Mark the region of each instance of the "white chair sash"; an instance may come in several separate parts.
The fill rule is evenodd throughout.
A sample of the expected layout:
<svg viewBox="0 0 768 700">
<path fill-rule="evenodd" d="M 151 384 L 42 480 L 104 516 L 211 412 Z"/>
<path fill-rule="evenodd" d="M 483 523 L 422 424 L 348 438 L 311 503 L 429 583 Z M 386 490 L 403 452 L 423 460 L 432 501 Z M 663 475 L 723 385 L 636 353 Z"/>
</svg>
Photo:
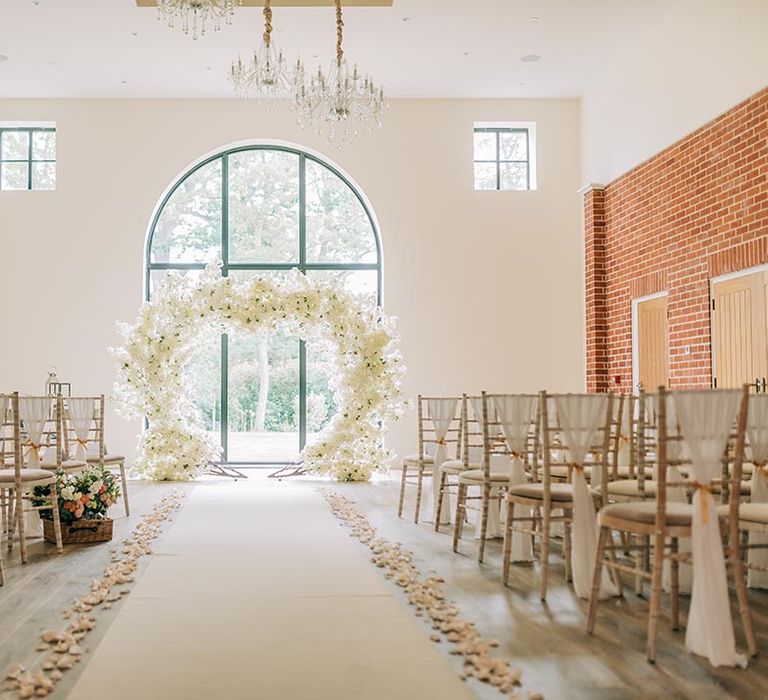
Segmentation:
<svg viewBox="0 0 768 700">
<path fill-rule="evenodd" d="M 750 395 L 747 428 L 748 453 L 754 466 L 754 470 L 751 481 L 751 503 L 768 503 L 768 433 L 768 395 L 764 394 Z M 753 570 L 748 570 L 748 585 L 753 588 L 768 588 L 768 572 Z M 748 558 L 750 564 L 764 567 L 768 565 L 768 548 L 749 549 Z M 768 536 L 758 533 L 749 533 L 749 545 L 768 545 Z"/>
<path fill-rule="evenodd" d="M 707 657 L 714 666 L 746 666 L 746 657 L 736 653 L 734 635 L 729 603 L 725 564 L 723 555 L 720 530 L 715 501 L 708 487 L 720 465 L 739 407 L 740 391 L 688 391 L 671 394 L 685 443 L 692 460 L 692 476 L 697 486 L 693 498 L 692 535 L 693 577 L 692 597 L 686 634 L 686 647 L 694 653 Z"/>
<path fill-rule="evenodd" d="M 96 401 L 91 398 L 69 398 L 67 401 L 71 424 L 76 436 L 76 444 L 74 452 L 74 458 L 81 461 L 86 461 L 88 454 L 88 437 L 95 415 Z"/>
<path fill-rule="evenodd" d="M 595 505 L 584 475 L 583 466 L 587 454 L 598 438 L 600 429 L 605 423 L 609 397 L 605 394 L 565 395 L 554 397 L 559 422 L 569 453 L 569 459 L 574 469 L 573 486 L 573 546 L 571 550 L 571 558 L 574 588 L 577 595 L 588 600 L 590 596 L 597 546 L 597 529 Z M 600 599 L 619 594 L 604 568 L 600 590 Z"/>
<path fill-rule="evenodd" d="M 499 421 L 508 446 L 513 455 L 521 455 L 525 453 L 527 435 L 535 414 L 538 397 L 530 395 L 502 395 L 491 397 L 494 411 Z"/>
<path fill-rule="evenodd" d="M 435 452 L 433 466 L 433 498 L 434 516 L 436 517 L 439 494 L 439 483 L 440 467 L 447 459 L 448 453 L 445 441 L 451 422 L 455 419 L 458 399 L 454 398 L 427 399 L 427 413 L 433 425 L 437 446 Z M 446 492 L 443 496 L 441 515 L 441 524 L 450 522 L 450 501 Z"/>
<path fill-rule="evenodd" d="M 24 446 L 24 460 L 28 462 L 29 467 L 36 468 L 40 466 L 42 455 L 42 437 L 52 404 L 52 399 L 45 397 L 20 397 L 19 402 L 19 413 L 28 440 Z"/>
</svg>

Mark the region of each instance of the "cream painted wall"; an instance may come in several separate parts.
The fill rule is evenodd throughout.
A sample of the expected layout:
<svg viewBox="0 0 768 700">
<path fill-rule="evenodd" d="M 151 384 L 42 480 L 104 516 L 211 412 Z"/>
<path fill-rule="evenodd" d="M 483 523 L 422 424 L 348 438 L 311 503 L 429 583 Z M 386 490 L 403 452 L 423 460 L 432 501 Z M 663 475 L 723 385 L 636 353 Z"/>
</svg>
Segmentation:
<svg viewBox="0 0 768 700">
<path fill-rule="evenodd" d="M 765 37 L 768 24 L 768 1 L 759 0 L 671 0 L 660 13 L 657 24 L 626 43 L 623 54 L 606 58 L 604 75 L 591 76 L 582 98 L 582 182 L 609 182 L 768 85 L 768 42 Z"/>
<path fill-rule="evenodd" d="M 0 100 L 0 120 L 55 120 L 58 131 L 58 189 L 54 192 L 0 192 L 0 297 L 3 337 L 0 347 L 0 388 L 40 392 L 50 364 L 80 392 L 110 391 L 115 372 L 107 347 L 119 342 L 114 322 L 133 319 L 141 302 L 145 234 L 153 207 L 169 183 L 194 160 L 210 151 L 244 139 L 282 139 L 316 149 L 344 168 L 367 193 L 380 222 L 384 249 L 386 310 L 397 317 L 408 371 L 406 396 L 499 390 L 532 391 L 542 388 L 580 390 L 584 382 L 582 267 L 579 196 L 579 103 L 573 100 L 489 101 L 394 101 L 381 132 L 361 138 L 350 151 L 337 151 L 295 127 L 292 115 L 280 111 L 265 114 L 252 104 L 237 101 L 127 100 Z M 472 129 L 474 120 L 536 121 L 538 140 L 538 192 L 474 192 L 472 188 Z M 109 415 L 109 449 L 133 453 L 139 425 Z M 409 416 L 392 431 L 389 445 L 399 453 L 414 449 L 414 416 Z"/>
</svg>

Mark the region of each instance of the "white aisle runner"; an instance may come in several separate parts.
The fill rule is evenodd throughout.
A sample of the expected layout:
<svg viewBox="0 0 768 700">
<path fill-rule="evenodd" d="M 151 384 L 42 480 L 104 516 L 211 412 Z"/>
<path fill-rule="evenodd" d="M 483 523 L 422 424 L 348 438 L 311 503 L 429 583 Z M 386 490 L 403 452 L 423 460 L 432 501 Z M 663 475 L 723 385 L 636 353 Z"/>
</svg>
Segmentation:
<svg viewBox="0 0 768 700">
<path fill-rule="evenodd" d="M 323 700 L 416 698 L 465 699 L 473 697 L 425 633 L 415 623 L 399 597 L 369 561 L 369 553 L 341 527 L 310 482 L 278 483 L 256 479 L 237 483 L 201 483 L 196 486 L 98 647 L 84 659 L 87 665 L 69 696 L 70 700 L 90 700 L 105 696 L 111 700 L 200 699 L 253 700 L 257 698 Z"/>
</svg>

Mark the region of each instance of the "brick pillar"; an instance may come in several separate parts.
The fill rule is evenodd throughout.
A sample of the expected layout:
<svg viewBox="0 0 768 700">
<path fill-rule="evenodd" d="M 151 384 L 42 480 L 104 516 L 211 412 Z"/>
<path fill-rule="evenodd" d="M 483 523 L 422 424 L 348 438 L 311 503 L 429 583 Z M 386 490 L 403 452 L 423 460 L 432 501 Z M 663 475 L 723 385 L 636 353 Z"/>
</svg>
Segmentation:
<svg viewBox="0 0 768 700">
<path fill-rule="evenodd" d="M 591 185 L 582 191 L 584 195 L 585 280 L 586 350 L 586 386 L 588 392 L 605 392 L 609 389 L 608 370 L 605 241 L 606 230 L 605 221 L 605 192 L 603 186 Z"/>
</svg>

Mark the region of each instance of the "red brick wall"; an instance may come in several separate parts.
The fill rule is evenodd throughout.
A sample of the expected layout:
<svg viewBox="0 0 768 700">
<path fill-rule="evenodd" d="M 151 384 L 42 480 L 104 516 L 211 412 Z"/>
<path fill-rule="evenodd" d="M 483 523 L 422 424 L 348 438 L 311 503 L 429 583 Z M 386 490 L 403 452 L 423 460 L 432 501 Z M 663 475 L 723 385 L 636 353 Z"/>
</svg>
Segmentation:
<svg viewBox="0 0 768 700">
<path fill-rule="evenodd" d="M 710 277 L 768 262 L 768 88 L 604 187 L 590 189 L 585 195 L 586 312 L 587 340 L 587 385 L 589 392 L 613 388 L 627 392 L 632 386 L 632 299 L 661 291 L 668 291 L 670 386 L 676 388 L 711 386 Z"/>
</svg>

